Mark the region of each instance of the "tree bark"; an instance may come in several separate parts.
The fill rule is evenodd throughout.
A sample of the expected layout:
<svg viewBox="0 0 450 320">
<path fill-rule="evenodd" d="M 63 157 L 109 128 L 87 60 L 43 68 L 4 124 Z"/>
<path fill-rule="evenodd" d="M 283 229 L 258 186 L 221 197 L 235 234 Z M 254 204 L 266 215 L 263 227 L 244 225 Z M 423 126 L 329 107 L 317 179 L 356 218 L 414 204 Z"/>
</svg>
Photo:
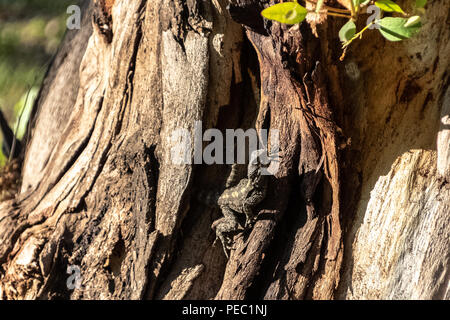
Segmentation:
<svg viewBox="0 0 450 320">
<path fill-rule="evenodd" d="M 444 0 L 428 3 L 424 28 L 416 38 L 398 43 L 387 42 L 375 31 L 351 46 L 343 62 L 337 35 L 343 20 L 330 18 L 321 25 L 289 26 L 263 20 L 259 12 L 274 1 L 235 0 L 159 0 L 97 1 L 97 6 L 84 5 L 85 15 L 81 30 L 69 32 L 48 73 L 36 105 L 23 165 L 21 193 L 14 199 L 0 204 L 0 299 L 366 299 L 449 299 L 450 165 L 448 68 L 450 59 L 448 16 L 450 4 Z M 210 226 L 222 212 L 201 202 L 196 195 L 204 191 L 223 188 L 230 168 L 225 165 L 176 165 L 170 161 L 173 131 L 182 128 L 193 132 L 196 122 L 201 120 L 204 128 L 279 129 L 281 158 L 279 171 L 270 179 L 267 197 L 257 206 L 258 218 L 253 228 L 236 235 L 228 261 L 219 244 L 213 245 L 215 236 Z M 67 266 L 79 266 L 83 285 L 73 290 L 67 284 Z M 112 39 L 98 24 L 97 14 L 105 14 L 112 27 Z"/>
</svg>

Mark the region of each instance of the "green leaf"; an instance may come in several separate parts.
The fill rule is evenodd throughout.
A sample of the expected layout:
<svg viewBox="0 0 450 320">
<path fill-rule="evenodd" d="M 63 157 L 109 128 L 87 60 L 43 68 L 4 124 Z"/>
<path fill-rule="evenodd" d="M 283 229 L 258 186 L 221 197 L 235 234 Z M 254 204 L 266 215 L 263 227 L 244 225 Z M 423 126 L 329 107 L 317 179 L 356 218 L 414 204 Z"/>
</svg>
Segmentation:
<svg viewBox="0 0 450 320">
<path fill-rule="evenodd" d="M 16 121 L 14 124 L 13 128 L 17 129 L 17 138 L 22 139 L 26 131 L 29 119 L 33 108 L 34 102 L 39 92 L 39 87 L 34 87 L 29 89 L 29 92 L 24 93 L 20 99 L 14 106 L 14 110 L 17 117 Z M 20 117 L 20 125 L 18 122 Z M 21 115 L 21 117 L 18 116 Z"/>
<path fill-rule="evenodd" d="M 416 0 L 416 8 L 421 8 L 425 7 L 425 6 L 427 2 L 427 0 Z"/>
<path fill-rule="evenodd" d="M 380 27 L 379 31 L 387 40 L 392 41 L 399 41 L 410 38 L 418 32 L 421 26 L 420 21 L 415 21 L 412 26 L 411 23 L 407 24 L 410 19 L 403 18 L 397 17 L 386 17 L 377 21 Z"/>
<path fill-rule="evenodd" d="M 381 9 L 382 10 L 388 12 L 396 12 L 404 14 L 406 13 L 401 9 L 399 5 L 390 0 L 380 0 L 375 2 L 375 5 Z"/>
<path fill-rule="evenodd" d="M 272 6 L 265 9 L 261 12 L 262 16 L 268 19 L 278 21 L 282 23 L 289 24 L 296 24 L 302 22 L 305 18 L 308 11 L 303 7 L 299 4 L 295 2 L 287 2 L 285 3 L 280 3 Z"/>
<path fill-rule="evenodd" d="M 346 42 L 348 41 L 355 35 L 356 31 L 356 27 L 355 23 L 351 20 L 350 20 L 340 29 L 339 33 L 339 37 L 342 42 Z"/>
<path fill-rule="evenodd" d="M 421 23 L 421 19 L 420 16 L 413 16 L 409 18 L 405 24 L 404 27 L 411 27 Z"/>
</svg>

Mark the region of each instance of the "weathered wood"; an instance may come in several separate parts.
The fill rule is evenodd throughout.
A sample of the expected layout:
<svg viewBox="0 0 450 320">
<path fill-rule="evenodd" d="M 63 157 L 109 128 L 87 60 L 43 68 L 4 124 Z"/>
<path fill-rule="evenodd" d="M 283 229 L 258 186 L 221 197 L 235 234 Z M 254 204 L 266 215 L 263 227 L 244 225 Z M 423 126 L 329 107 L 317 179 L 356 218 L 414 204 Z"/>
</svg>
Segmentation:
<svg viewBox="0 0 450 320">
<path fill-rule="evenodd" d="M 346 293 L 347 299 L 448 299 L 448 269 L 450 257 L 448 248 L 450 247 L 450 226 L 448 222 L 450 207 L 450 185 L 441 183 L 436 172 L 436 153 L 432 151 L 415 150 L 407 153 L 395 161 L 390 172 L 378 180 L 372 192 L 365 216 L 354 241 L 353 252 L 354 262 L 350 270 L 352 278 L 351 286 Z"/>
<path fill-rule="evenodd" d="M 23 167 L 22 193 L 35 189 L 43 177 L 45 166 L 66 125 L 77 97 L 79 86 L 79 67 L 92 32 L 91 21 L 92 9 L 89 5 L 90 1 L 83 1 L 82 12 L 81 30 L 68 30 L 63 43 L 52 62 L 43 83 L 34 107 L 28 131 L 28 145 Z"/>
<path fill-rule="evenodd" d="M 448 182 L 450 181 L 450 88 L 447 86 L 447 90 L 443 98 L 442 102 L 441 121 L 437 141 L 437 167 L 438 173 L 440 177 Z"/>
</svg>

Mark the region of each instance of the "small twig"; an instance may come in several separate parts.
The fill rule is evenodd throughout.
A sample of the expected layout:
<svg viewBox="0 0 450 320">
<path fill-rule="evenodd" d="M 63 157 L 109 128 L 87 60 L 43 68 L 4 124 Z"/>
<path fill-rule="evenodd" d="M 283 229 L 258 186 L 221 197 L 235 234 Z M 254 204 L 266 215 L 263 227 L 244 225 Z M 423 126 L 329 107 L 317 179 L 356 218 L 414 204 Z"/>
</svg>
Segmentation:
<svg viewBox="0 0 450 320">
<path fill-rule="evenodd" d="M 350 15 L 340 14 L 341 13 L 326 12 L 326 14 L 332 16 L 341 17 L 349 19 L 352 18 Z"/>
<path fill-rule="evenodd" d="M 350 2 L 351 8 L 351 16 L 353 20 L 356 20 L 357 8 L 355 10 L 355 7 L 352 0 L 348 1 Z"/>
<path fill-rule="evenodd" d="M 376 20 L 373 20 L 368 24 L 359 32 L 354 35 L 351 39 L 344 43 L 343 48 L 344 49 L 349 46 L 351 42 L 358 38 L 362 38 L 362 36 L 363 32 L 367 30 L 371 25 L 375 23 Z"/>
<path fill-rule="evenodd" d="M 329 11 L 330 11 L 338 13 L 341 13 L 348 14 L 352 12 L 346 9 L 343 9 L 331 7 L 324 5 L 323 8 Z"/>
<path fill-rule="evenodd" d="M 348 47 L 345 47 L 343 50 L 343 52 L 340 58 L 340 61 L 343 61 L 346 55 Z"/>
<path fill-rule="evenodd" d="M 308 10 L 308 13 L 319 14 L 327 14 L 327 15 L 340 17 L 347 18 L 347 19 L 351 18 L 351 16 L 338 13 L 334 13 L 330 12 L 324 10 L 318 13 L 316 11 Z"/>
</svg>

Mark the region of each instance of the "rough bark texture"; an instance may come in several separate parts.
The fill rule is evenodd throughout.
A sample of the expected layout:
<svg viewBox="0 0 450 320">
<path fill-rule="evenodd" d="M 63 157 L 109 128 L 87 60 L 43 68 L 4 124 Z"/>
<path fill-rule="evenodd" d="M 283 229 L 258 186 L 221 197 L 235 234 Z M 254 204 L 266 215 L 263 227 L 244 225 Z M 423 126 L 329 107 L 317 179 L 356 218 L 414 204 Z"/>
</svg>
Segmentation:
<svg viewBox="0 0 450 320">
<path fill-rule="evenodd" d="M 338 60 L 341 53 L 337 32 L 344 22 L 333 18 L 317 26 L 317 39 L 307 23 L 294 27 L 264 21 L 259 12 L 273 1 L 227 0 L 118 0 L 101 2 L 101 14 L 111 17 L 112 37 L 91 19 L 93 7 L 87 7 L 82 29 L 68 35 L 49 72 L 38 100 L 24 164 L 22 192 L 16 199 L 0 204 L 0 298 L 146 299 L 350 299 L 449 298 L 449 241 L 450 165 L 448 72 L 450 57 L 447 0 L 428 3 L 425 26 L 418 38 L 398 43 L 387 42 L 375 31 L 351 47 L 343 63 Z M 215 236 L 210 226 L 222 213 L 198 201 L 196 194 L 223 186 L 230 169 L 225 165 L 176 165 L 171 162 L 172 132 L 180 128 L 191 130 L 200 119 L 204 128 L 275 128 L 280 131 L 281 169 L 270 180 L 268 197 L 258 206 L 259 218 L 253 229 L 237 235 L 228 262 L 220 245 L 213 246 Z M 81 267 L 82 287 L 71 292 L 66 285 L 66 268 L 72 264 Z"/>
</svg>

